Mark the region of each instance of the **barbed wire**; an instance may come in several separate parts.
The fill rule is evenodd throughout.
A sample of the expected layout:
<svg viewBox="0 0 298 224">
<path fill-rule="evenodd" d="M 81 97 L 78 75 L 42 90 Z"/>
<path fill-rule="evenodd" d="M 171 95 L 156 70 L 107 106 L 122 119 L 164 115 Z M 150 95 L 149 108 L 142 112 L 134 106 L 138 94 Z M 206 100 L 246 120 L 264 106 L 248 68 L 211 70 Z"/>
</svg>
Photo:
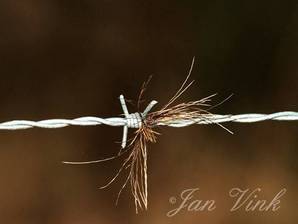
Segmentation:
<svg viewBox="0 0 298 224">
<path fill-rule="evenodd" d="M 138 128 L 142 125 L 142 121 L 157 102 L 158 101 L 151 101 L 151 102 L 144 111 L 143 113 L 135 113 L 129 114 L 123 95 L 120 95 L 119 99 L 124 113 L 124 117 L 118 117 L 104 118 L 88 116 L 72 119 L 50 119 L 38 121 L 20 120 L 16 120 L 0 123 L 0 130 L 14 130 L 34 128 L 34 127 L 41 128 L 62 128 L 68 126 L 93 126 L 100 125 L 117 126 L 121 126 L 125 129 L 123 131 L 122 146 L 123 149 L 126 145 L 128 128 Z M 160 122 L 156 124 L 158 126 L 183 127 L 195 124 L 209 124 L 229 122 L 250 123 L 264 121 L 268 120 L 287 121 L 298 121 L 298 112 L 288 111 L 283 111 L 285 112 L 280 112 L 268 114 L 251 113 L 245 114 L 231 115 L 209 114 L 202 114 L 202 118 L 192 119 L 178 119 Z"/>
<path fill-rule="evenodd" d="M 0 123 L 0 130 L 14 130 L 34 128 L 34 127 L 41 128 L 62 128 L 68 126 L 94 126 L 98 125 L 119 126 L 127 126 L 130 128 L 136 128 L 139 126 L 133 127 L 129 126 L 129 122 L 137 120 L 137 118 L 127 118 L 117 117 L 105 118 L 93 117 L 89 116 L 87 117 L 83 117 L 72 119 L 50 119 L 38 121 L 20 120 L 16 120 Z M 233 115 L 205 114 L 203 118 L 192 120 L 184 120 L 178 119 L 174 121 L 163 122 L 156 124 L 159 126 L 183 127 L 195 124 L 208 124 L 229 122 L 250 123 L 264 121 L 268 120 L 287 121 L 291 121 L 298 120 L 298 112 L 286 111 L 269 114 L 254 114 L 256 113 Z"/>
</svg>

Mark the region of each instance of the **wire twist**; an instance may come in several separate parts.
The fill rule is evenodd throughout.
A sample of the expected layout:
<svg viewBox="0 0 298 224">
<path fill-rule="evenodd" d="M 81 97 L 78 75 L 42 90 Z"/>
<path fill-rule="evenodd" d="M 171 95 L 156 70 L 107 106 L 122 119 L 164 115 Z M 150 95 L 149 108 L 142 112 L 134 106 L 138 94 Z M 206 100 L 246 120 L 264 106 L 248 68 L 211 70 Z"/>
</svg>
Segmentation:
<svg viewBox="0 0 298 224">
<path fill-rule="evenodd" d="M 156 125 L 164 126 L 179 127 L 183 127 L 188 126 L 194 124 L 208 124 L 221 123 L 230 122 L 247 123 L 251 123 L 269 120 L 284 121 L 293 121 L 298 120 L 298 112 L 289 111 L 285 111 L 283 112 L 278 112 L 270 114 L 263 114 L 253 113 L 234 115 L 228 115 L 210 114 L 206 114 L 200 118 L 192 120 L 183 120 L 183 119 L 172 121 L 167 122 L 159 123 Z"/>
<path fill-rule="evenodd" d="M 129 114 L 125 101 L 124 96 L 121 94 L 119 98 L 125 117 L 119 117 L 103 118 L 87 116 L 74 119 L 50 119 L 38 121 L 16 120 L 0 123 L 0 130 L 12 130 L 27 129 L 36 127 L 41 128 L 60 128 L 68 126 L 94 126 L 98 125 L 119 126 L 123 126 L 122 148 L 126 147 L 127 140 L 127 136 L 128 128 L 138 128 L 142 125 L 142 120 L 146 118 L 147 115 L 154 105 L 158 103 L 154 99 L 146 108 L 143 113 L 135 113 Z M 180 119 L 168 121 L 161 122 L 156 125 L 160 126 L 183 127 L 195 124 L 208 124 L 229 122 L 250 123 L 264 121 L 268 120 L 287 121 L 298 121 L 298 112 L 286 111 L 269 114 L 262 114 L 254 113 L 234 115 L 205 114 L 200 118 L 192 120 L 188 120 Z"/>
</svg>

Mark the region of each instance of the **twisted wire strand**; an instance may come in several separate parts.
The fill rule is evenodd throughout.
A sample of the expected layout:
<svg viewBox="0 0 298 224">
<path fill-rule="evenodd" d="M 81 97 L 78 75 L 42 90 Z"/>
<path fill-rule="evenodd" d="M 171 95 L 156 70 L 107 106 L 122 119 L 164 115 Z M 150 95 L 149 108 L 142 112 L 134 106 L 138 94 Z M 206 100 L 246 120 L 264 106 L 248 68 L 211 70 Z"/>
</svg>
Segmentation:
<svg viewBox="0 0 298 224">
<path fill-rule="evenodd" d="M 251 123 L 264 121 L 268 120 L 285 121 L 293 121 L 298 120 L 298 112 L 289 111 L 286 111 L 282 112 L 278 112 L 270 114 L 265 114 L 251 113 L 247 114 L 231 115 L 208 114 L 205 115 L 200 118 L 192 120 L 182 120 L 170 121 L 166 123 L 159 123 L 157 124 L 162 126 L 165 125 L 173 127 L 183 127 L 195 124 L 208 124 L 221 123 L 230 122 L 247 123 Z"/>
<path fill-rule="evenodd" d="M 35 127 L 42 128 L 60 128 L 68 126 L 94 126 L 98 125 L 119 126 L 128 126 L 128 128 L 137 128 L 137 126 L 130 126 L 134 123 L 139 121 L 130 120 L 135 118 L 135 116 L 123 117 L 125 118 L 120 117 L 102 118 L 88 116 L 90 117 L 82 117 L 74 119 L 50 119 L 38 121 L 16 120 L 0 123 L 0 130 L 10 130 L 27 129 Z M 195 124 L 208 124 L 230 122 L 250 123 L 264 121 L 268 120 L 287 121 L 293 121 L 298 120 L 298 112 L 287 111 L 268 114 L 259 114 L 255 113 L 234 115 L 205 114 L 200 118 L 192 120 L 187 120 L 179 119 L 166 122 L 161 122 L 156 125 L 160 126 L 183 127 Z"/>
</svg>

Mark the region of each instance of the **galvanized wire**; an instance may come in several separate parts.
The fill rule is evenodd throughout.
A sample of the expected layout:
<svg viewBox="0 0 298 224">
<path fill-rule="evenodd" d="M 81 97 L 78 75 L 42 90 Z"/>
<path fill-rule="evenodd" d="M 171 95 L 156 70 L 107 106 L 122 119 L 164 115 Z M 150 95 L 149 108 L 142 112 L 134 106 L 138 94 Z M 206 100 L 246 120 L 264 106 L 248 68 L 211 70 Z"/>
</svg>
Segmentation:
<svg viewBox="0 0 298 224">
<path fill-rule="evenodd" d="M 135 113 L 129 114 L 127 109 L 123 95 L 121 95 L 120 100 L 123 111 L 125 117 L 116 117 L 106 118 L 94 117 L 90 116 L 77 118 L 73 119 L 50 119 L 38 121 L 20 120 L 16 120 L 0 123 L 0 130 L 12 130 L 27 129 L 36 127 L 41 128 L 60 128 L 68 126 L 94 126 L 99 125 L 118 126 L 122 126 L 123 128 L 122 148 L 126 146 L 128 128 L 139 128 L 142 122 L 141 122 L 146 116 L 152 108 L 158 101 L 152 101 L 146 108 L 143 113 Z M 268 114 L 250 113 L 246 114 L 232 115 L 206 114 L 202 114 L 202 117 L 195 119 L 190 120 L 180 119 L 165 121 L 160 122 L 155 125 L 159 126 L 183 127 L 195 124 L 217 124 L 227 122 L 231 122 L 250 123 L 264 121 L 268 120 L 285 121 L 298 121 L 298 112 L 288 111 L 283 111 L 285 112 L 280 112 Z"/>
<path fill-rule="evenodd" d="M 278 112 L 270 114 L 265 114 L 253 113 L 234 115 L 228 115 L 210 114 L 206 114 L 201 117 L 203 118 L 199 118 L 192 120 L 178 120 L 170 121 L 166 123 L 158 123 L 158 125 L 164 125 L 174 127 L 183 127 L 195 124 L 207 124 L 222 123 L 229 122 L 250 123 L 259 122 L 268 120 L 285 121 L 293 121 L 298 120 L 298 112 L 289 111 L 285 111 L 283 112 Z"/>
<path fill-rule="evenodd" d="M 50 119 L 38 121 L 16 120 L 0 123 L 0 130 L 14 130 L 34 128 L 34 127 L 41 128 L 62 128 L 68 126 L 94 126 L 98 125 L 117 126 L 126 126 L 131 123 L 130 119 L 136 119 L 134 118 L 117 117 L 105 118 L 88 116 L 72 119 Z M 193 120 L 184 120 L 182 119 L 172 120 L 168 122 L 161 122 L 156 125 L 162 126 L 179 127 L 183 127 L 195 124 L 208 124 L 230 122 L 250 123 L 264 121 L 268 120 L 285 121 L 298 121 L 298 112 L 286 111 L 284 112 L 280 112 L 269 114 L 258 114 L 254 113 L 234 115 L 205 114 L 200 118 Z"/>
</svg>

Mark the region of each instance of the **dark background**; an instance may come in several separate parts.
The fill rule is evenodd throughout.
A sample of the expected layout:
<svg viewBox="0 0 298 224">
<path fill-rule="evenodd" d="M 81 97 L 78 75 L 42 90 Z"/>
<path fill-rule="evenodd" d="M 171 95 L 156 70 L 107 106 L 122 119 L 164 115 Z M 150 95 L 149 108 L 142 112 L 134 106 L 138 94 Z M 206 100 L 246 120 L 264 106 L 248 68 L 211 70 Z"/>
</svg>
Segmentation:
<svg viewBox="0 0 298 224">
<path fill-rule="evenodd" d="M 118 96 L 122 93 L 129 99 L 136 99 L 142 82 L 154 75 L 146 94 L 147 103 L 153 99 L 159 100 L 159 108 L 172 96 L 185 78 L 193 56 L 197 56 L 192 76 L 197 81 L 178 102 L 194 100 L 216 93 L 214 104 L 234 93 L 233 97 L 227 102 L 213 110 L 214 113 L 231 114 L 254 112 L 265 113 L 290 110 L 297 111 L 298 33 L 298 1 L 232 1 L 97 1 L 93 0 L 53 1 L 17 1 L 1 0 L 0 5 L 0 121 L 19 119 L 38 120 L 52 118 L 74 118 L 86 115 L 104 117 L 118 116 L 121 112 Z M 89 223 L 273 223 L 294 223 L 297 219 L 298 180 L 297 149 L 297 122 L 274 122 L 268 121 L 254 124 L 225 124 L 236 134 L 232 135 L 215 125 L 180 128 L 162 128 L 158 143 L 149 146 L 149 210 L 136 215 L 129 189 L 123 192 L 118 207 L 114 205 L 117 193 L 124 179 L 120 179 L 106 190 L 98 190 L 120 166 L 120 160 L 95 165 L 73 166 L 60 164 L 62 160 L 91 160 L 116 154 L 120 147 L 122 129 L 108 126 L 86 127 L 71 127 L 53 130 L 35 129 L 16 131 L 0 131 L 0 223 Z M 288 190 L 281 202 L 281 209 L 275 213 L 271 212 L 263 213 L 229 212 L 232 202 L 227 193 L 233 187 L 251 188 L 262 187 L 260 198 L 270 199 L 284 187 Z M 183 189 L 201 187 L 196 198 L 217 200 L 217 210 L 211 213 L 205 212 L 199 213 L 183 212 L 169 219 L 165 214 L 175 207 L 169 203 L 169 197 L 179 195 Z M 134 112 L 136 107 L 129 105 L 129 111 Z"/>
</svg>

